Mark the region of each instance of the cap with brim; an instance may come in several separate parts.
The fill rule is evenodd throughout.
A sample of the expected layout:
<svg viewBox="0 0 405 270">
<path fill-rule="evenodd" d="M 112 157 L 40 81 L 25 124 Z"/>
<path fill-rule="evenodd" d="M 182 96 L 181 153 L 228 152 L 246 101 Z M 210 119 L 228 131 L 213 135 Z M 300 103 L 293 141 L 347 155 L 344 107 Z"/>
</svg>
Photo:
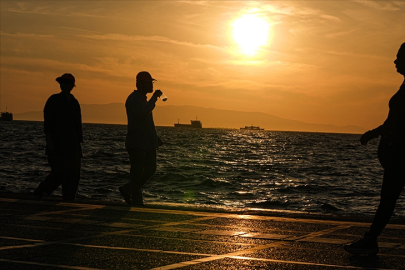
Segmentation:
<svg viewBox="0 0 405 270">
<path fill-rule="evenodd" d="M 66 82 L 73 83 L 74 86 L 76 86 L 75 83 L 75 78 L 72 74 L 68 73 L 66 73 L 61 76 L 57 78 L 56 79 L 57 82 L 62 83 Z"/>
<path fill-rule="evenodd" d="M 136 77 L 136 81 L 145 81 L 152 82 L 157 80 L 153 78 L 152 77 L 149 72 L 145 71 L 142 71 L 138 73 Z"/>
</svg>

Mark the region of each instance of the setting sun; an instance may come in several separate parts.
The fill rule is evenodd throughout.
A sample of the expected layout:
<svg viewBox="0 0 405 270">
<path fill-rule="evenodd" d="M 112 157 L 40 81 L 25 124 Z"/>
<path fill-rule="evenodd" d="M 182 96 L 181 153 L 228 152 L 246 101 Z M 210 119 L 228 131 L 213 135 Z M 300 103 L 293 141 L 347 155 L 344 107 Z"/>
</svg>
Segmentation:
<svg viewBox="0 0 405 270">
<path fill-rule="evenodd" d="M 257 49 L 263 45 L 267 45 L 269 34 L 269 23 L 265 19 L 253 14 L 246 14 L 234 21 L 233 25 L 233 37 L 236 42 L 244 54 L 248 55 L 252 55 L 256 54 Z"/>
</svg>

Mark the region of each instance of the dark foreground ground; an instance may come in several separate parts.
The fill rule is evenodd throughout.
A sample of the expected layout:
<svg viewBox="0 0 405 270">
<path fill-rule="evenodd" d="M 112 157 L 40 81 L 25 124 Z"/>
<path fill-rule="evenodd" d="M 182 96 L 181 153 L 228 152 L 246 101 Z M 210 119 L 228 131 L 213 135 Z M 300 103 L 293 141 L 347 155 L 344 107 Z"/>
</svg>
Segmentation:
<svg viewBox="0 0 405 270">
<path fill-rule="evenodd" d="M 57 200 L 37 201 L 0 194 L 0 269 L 160 269 L 308 269 L 312 270 L 325 269 L 405 269 L 405 223 L 400 220 L 393 220 L 398 224 L 390 224 L 380 239 L 380 254 L 376 256 L 353 256 L 344 252 L 342 248 L 344 244 L 362 236 L 369 224 L 369 220 L 362 218 L 310 215 L 284 212 L 264 213 L 258 214 L 224 213 L 212 211 L 170 209 L 154 205 L 141 208 L 131 208 L 122 204 L 110 205 L 94 202 L 66 203 Z"/>
</svg>

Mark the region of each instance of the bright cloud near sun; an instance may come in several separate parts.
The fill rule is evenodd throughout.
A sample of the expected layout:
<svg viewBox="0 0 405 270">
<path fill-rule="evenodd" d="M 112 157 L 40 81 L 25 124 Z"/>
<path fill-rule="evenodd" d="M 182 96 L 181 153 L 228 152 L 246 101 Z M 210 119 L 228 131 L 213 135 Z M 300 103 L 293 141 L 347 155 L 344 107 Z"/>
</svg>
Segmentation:
<svg viewBox="0 0 405 270">
<path fill-rule="evenodd" d="M 267 45 L 269 37 L 270 25 L 267 20 L 257 15 L 253 14 L 244 14 L 239 18 L 234 21 L 232 25 L 233 27 L 233 38 L 240 48 L 243 54 L 250 56 L 255 55 L 260 47 Z"/>
</svg>

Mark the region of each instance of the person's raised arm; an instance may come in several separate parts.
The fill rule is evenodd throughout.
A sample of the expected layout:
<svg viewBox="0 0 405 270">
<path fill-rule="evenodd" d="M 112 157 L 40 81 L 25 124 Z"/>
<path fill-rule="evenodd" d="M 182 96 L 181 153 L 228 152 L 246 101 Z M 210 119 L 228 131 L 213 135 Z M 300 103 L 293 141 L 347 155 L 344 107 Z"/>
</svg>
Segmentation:
<svg viewBox="0 0 405 270">
<path fill-rule="evenodd" d="M 126 106 L 130 113 L 131 113 L 136 116 L 144 116 L 151 113 L 155 107 L 157 99 L 163 94 L 160 90 L 156 90 L 153 94 L 151 98 L 145 103 L 140 101 L 142 100 L 138 99 L 133 99 L 127 100 Z"/>
<path fill-rule="evenodd" d="M 371 140 L 375 138 L 378 138 L 381 134 L 382 136 L 383 128 L 384 130 L 384 125 L 382 125 L 372 130 L 370 130 L 366 132 L 361 136 L 360 141 L 362 145 L 367 145 L 367 143 Z"/>
</svg>

